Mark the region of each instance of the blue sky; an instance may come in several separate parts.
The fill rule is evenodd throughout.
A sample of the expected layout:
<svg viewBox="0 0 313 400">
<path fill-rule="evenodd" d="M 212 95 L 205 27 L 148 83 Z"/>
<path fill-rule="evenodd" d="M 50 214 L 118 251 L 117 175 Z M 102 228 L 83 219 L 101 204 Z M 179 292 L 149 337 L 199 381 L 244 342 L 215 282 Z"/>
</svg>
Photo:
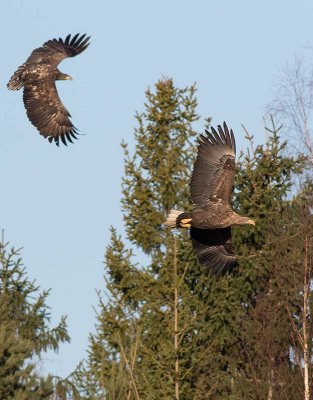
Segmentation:
<svg viewBox="0 0 313 400">
<path fill-rule="evenodd" d="M 5 230 L 5 238 L 17 247 L 23 246 L 22 254 L 30 279 L 36 279 L 41 288 L 52 289 L 48 300 L 52 314 L 52 323 L 67 313 L 72 344 L 61 345 L 59 354 L 45 354 L 44 369 L 65 377 L 85 355 L 89 332 L 93 331 L 96 320 L 93 307 L 97 305 L 96 289 L 104 289 L 103 270 L 103 256 L 109 241 L 109 226 L 114 225 L 122 233 L 122 216 L 120 211 L 121 181 L 123 170 L 123 155 L 120 144 L 123 139 L 132 145 L 136 110 L 143 111 L 145 88 L 153 85 L 163 75 L 173 78 L 176 85 L 182 87 L 198 82 L 198 111 L 203 117 L 212 116 L 214 125 L 226 121 L 234 129 L 239 149 L 245 148 L 241 124 L 245 125 L 259 143 L 264 141 L 263 119 L 265 106 L 271 99 L 271 89 L 281 67 L 312 43 L 313 31 L 313 2 L 308 0 L 299 2 L 284 0 L 238 1 L 212 0 L 159 0 L 155 2 L 145 0 L 117 1 L 13 0 L 2 4 L 0 15 L 2 31 L 0 74 L 1 89 L 0 102 L 0 167 L 1 171 L 0 228 Z M 62 62 L 60 70 L 72 76 L 75 80 L 58 83 L 59 95 L 72 115 L 74 124 L 85 134 L 73 145 L 58 148 L 41 137 L 27 119 L 23 105 L 21 92 L 11 92 L 6 89 L 6 83 L 18 66 L 24 62 L 32 50 L 47 40 L 76 32 L 91 34 L 91 46 L 80 56 Z M 196 127 L 200 131 L 203 127 L 203 118 Z"/>
</svg>

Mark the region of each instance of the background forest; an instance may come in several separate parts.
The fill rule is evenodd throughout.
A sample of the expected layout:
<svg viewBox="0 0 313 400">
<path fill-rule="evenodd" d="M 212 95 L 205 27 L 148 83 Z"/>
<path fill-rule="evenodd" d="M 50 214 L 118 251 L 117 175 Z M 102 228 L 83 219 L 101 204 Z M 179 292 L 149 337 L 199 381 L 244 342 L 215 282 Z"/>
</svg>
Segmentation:
<svg viewBox="0 0 313 400">
<path fill-rule="evenodd" d="M 267 127 L 268 139 L 264 145 L 255 146 L 251 135 L 246 131 L 247 151 L 239 155 L 233 203 L 237 211 L 254 219 L 257 227 L 232 228 L 241 266 L 232 273 L 217 279 L 204 273 L 195 259 L 186 232 L 173 232 L 161 225 L 171 207 L 190 208 L 188 185 L 195 156 L 197 134 L 192 125 L 200 118 L 197 112 L 196 85 L 178 89 L 171 78 L 162 78 L 146 92 L 144 111 L 136 114 L 135 147 L 132 151 L 126 143 L 121 143 L 124 154 L 123 196 L 121 202 L 124 218 L 125 236 L 111 227 L 111 241 L 106 250 L 104 262 L 104 290 L 99 292 L 96 331 L 89 339 L 88 356 L 67 380 L 42 376 L 36 369 L 36 359 L 47 348 L 58 350 L 59 343 L 69 340 L 65 318 L 54 328 L 49 328 L 49 314 L 46 302 L 47 292 L 41 290 L 28 278 L 18 252 L 2 239 L 0 250 L 1 272 L 0 392 L 3 399 L 104 399 L 108 400 L 141 399 L 310 399 L 312 362 L 311 279 L 313 227 L 311 210 L 312 204 L 310 148 L 290 153 L 272 116 Z"/>
<path fill-rule="evenodd" d="M 1 6 L 2 58 L 0 65 L 0 167 L 1 171 L 0 222 L 0 400 L 212 400 L 312 400 L 312 338 L 312 171 L 313 149 L 312 119 L 313 101 L 312 26 L 313 3 L 309 0 L 298 2 L 284 0 L 253 2 L 248 1 L 206 0 L 112 1 L 56 0 L 52 2 L 13 0 Z M 171 231 L 162 225 L 169 210 L 191 208 L 188 186 L 196 154 L 198 135 L 211 126 L 222 124 L 224 120 L 234 130 L 237 146 L 237 170 L 233 202 L 234 210 L 256 221 L 256 226 L 233 228 L 232 234 L 240 265 L 230 274 L 218 279 L 208 276 L 196 261 L 186 232 Z M 91 35 L 90 46 L 80 57 L 63 61 L 59 68 L 74 77 L 73 82 L 58 82 L 58 91 L 82 135 L 75 145 L 57 148 L 40 137 L 27 118 L 20 93 L 8 92 L 6 83 L 19 65 L 46 40 L 78 33 Z"/>
</svg>

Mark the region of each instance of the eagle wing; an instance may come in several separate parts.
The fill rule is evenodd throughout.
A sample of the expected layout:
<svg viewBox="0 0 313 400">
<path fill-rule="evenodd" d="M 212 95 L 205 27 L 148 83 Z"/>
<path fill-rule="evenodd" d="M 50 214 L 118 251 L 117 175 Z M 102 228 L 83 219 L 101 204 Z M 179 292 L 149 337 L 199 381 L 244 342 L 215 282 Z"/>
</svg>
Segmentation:
<svg viewBox="0 0 313 400">
<path fill-rule="evenodd" d="M 39 130 L 40 134 L 47 138 L 51 142 L 54 140 L 58 146 L 60 138 L 66 146 L 66 139 L 72 143 L 72 138 L 76 139 L 77 131 L 69 118 L 71 116 L 62 103 L 58 95 L 55 82 L 51 80 L 41 81 L 37 86 L 35 83 L 25 85 L 24 88 L 23 99 L 27 114 L 29 119 L 35 127 Z"/>
<path fill-rule="evenodd" d="M 90 37 L 86 37 L 86 34 L 81 35 L 77 34 L 71 38 L 71 33 L 63 40 L 62 38 L 50 40 L 44 43 L 43 46 L 34 50 L 26 61 L 26 64 L 40 64 L 42 63 L 50 65 L 52 69 L 56 67 L 62 60 L 69 57 L 73 57 L 79 54 L 85 50 L 89 45 L 88 40 L 89 42 Z"/>
<path fill-rule="evenodd" d="M 190 235 L 194 251 L 201 265 L 212 275 L 218 276 L 223 275 L 228 271 L 229 273 L 237 264 L 237 259 L 234 247 L 231 241 L 231 229 L 230 227 L 212 230 L 206 229 L 200 229 L 192 227 L 190 230 Z"/>
<path fill-rule="evenodd" d="M 199 141 L 198 152 L 193 171 L 190 186 L 191 198 L 196 208 L 203 208 L 208 202 L 221 200 L 230 204 L 233 187 L 235 171 L 235 159 L 236 149 L 234 136 L 232 130 L 229 131 L 225 121 L 222 127 L 218 125 L 218 133 L 213 127 L 210 132 L 206 131 L 207 136 L 201 135 Z"/>
</svg>

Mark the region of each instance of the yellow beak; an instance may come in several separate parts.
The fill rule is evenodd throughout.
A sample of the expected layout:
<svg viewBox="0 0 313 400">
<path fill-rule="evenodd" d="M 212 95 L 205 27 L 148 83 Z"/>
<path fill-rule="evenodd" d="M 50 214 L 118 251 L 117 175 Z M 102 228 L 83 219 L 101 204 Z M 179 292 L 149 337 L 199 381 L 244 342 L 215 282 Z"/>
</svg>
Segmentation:
<svg viewBox="0 0 313 400">
<path fill-rule="evenodd" d="M 182 219 L 180 222 L 180 226 L 183 228 L 190 228 L 191 226 L 191 224 L 189 222 L 193 219 L 189 218 L 191 219 Z"/>
</svg>

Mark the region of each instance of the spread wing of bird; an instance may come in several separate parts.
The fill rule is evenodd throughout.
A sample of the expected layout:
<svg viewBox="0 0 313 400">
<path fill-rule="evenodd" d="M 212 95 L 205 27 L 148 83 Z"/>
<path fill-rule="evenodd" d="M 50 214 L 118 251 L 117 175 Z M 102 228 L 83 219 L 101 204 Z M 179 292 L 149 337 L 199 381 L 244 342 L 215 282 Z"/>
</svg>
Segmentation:
<svg viewBox="0 0 313 400">
<path fill-rule="evenodd" d="M 212 275 L 219 276 L 231 271 L 237 265 L 237 259 L 234 247 L 231 241 L 231 229 L 230 227 L 212 230 L 206 229 L 200 229 L 192 227 L 190 230 L 190 235 L 194 251 L 199 261 L 204 268 L 206 270 Z"/>
<path fill-rule="evenodd" d="M 72 37 L 69 34 L 63 41 L 62 38 L 50 40 L 44 43 L 42 47 L 35 49 L 27 60 L 15 73 L 8 84 L 8 88 L 14 90 L 24 87 L 23 99 L 29 120 L 39 130 L 40 134 L 59 145 L 60 138 L 64 144 L 77 138 L 78 132 L 70 120 L 70 114 L 61 101 L 56 88 L 55 80 L 58 79 L 57 74 L 61 72 L 55 68 L 64 59 L 68 57 L 73 57 L 84 51 L 88 46 L 90 37 L 86 37 L 86 34 L 81 35 L 77 34 Z"/>
<path fill-rule="evenodd" d="M 234 181 L 235 171 L 235 157 L 236 149 L 234 136 L 232 130 L 229 131 L 225 121 L 222 127 L 218 125 L 218 133 L 213 127 L 210 132 L 206 131 L 206 136 L 200 135 L 197 158 L 195 162 L 190 185 L 191 198 L 196 208 L 201 208 L 211 201 L 213 202 L 221 200 L 230 204 L 232 190 Z"/>
<path fill-rule="evenodd" d="M 38 85 L 34 84 L 25 85 L 24 87 L 23 98 L 28 118 L 44 137 L 48 138 L 51 143 L 54 140 L 58 147 L 60 138 L 64 144 L 67 144 L 66 139 L 72 143 L 72 138 L 76 139 L 78 134 L 76 129 L 69 118 L 70 114 L 69 113 L 62 103 L 58 95 L 55 82 L 51 80 L 39 82 Z"/>
<path fill-rule="evenodd" d="M 44 43 L 43 46 L 34 50 L 26 61 L 26 64 L 40 64 L 44 63 L 49 65 L 52 69 L 56 67 L 62 60 L 69 57 L 73 57 L 79 54 L 85 50 L 89 45 L 88 40 L 89 42 L 90 37 L 86 37 L 86 34 L 84 34 L 79 37 L 79 34 L 74 35 L 72 39 L 70 34 L 63 40 L 62 38 L 50 40 Z"/>
</svg>

